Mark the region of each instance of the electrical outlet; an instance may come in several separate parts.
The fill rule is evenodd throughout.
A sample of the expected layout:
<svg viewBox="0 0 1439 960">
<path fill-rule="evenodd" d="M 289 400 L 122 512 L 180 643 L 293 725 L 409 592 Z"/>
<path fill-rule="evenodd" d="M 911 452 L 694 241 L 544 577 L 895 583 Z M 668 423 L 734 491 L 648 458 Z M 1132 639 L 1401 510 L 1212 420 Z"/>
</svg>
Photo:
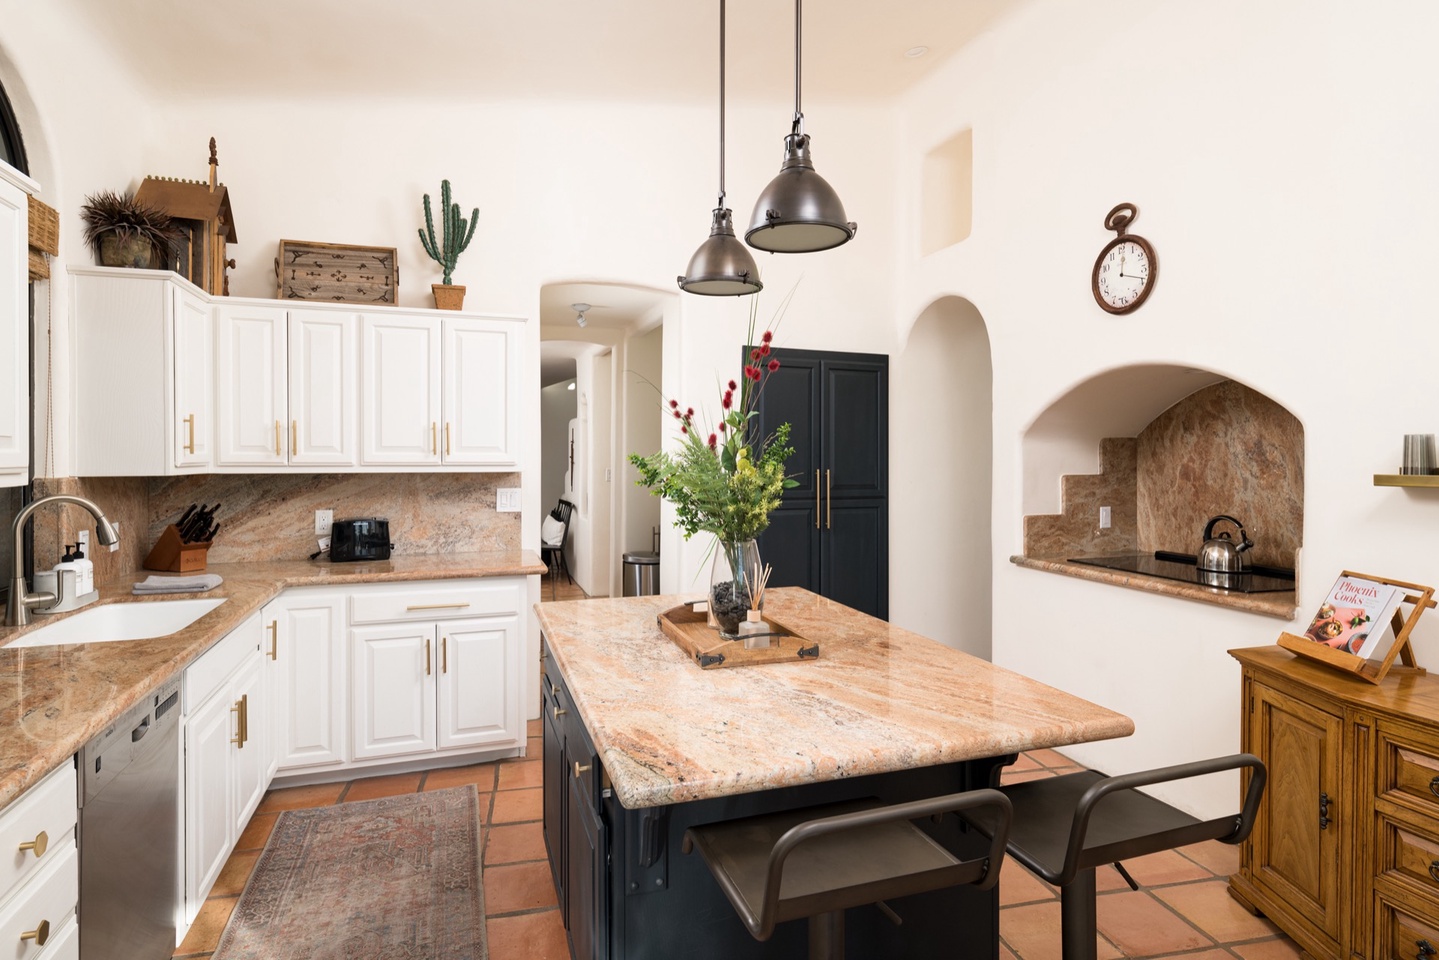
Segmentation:
<svg viewBox="0 0 1439 960">
<path fill-rule="evenodd" d="M 1099 509 L 1099 529 L 1109 529 L 1111 526 L 1111 507 L 1102 505 Z"/>
<path fill-rule="evenodd" d="M 315 535 L 318 537 L 326 537 L 330 536 L 333 524 L 334 517 L 334 513 L 333 509 L 319 509 L 315 511 Z"/>
<path fill-rule="evenodd" d="M 521 512 L 521 488 L 497 488 L 497 512 Z"/>
<path fill-rule="evenodd" d="M 91 556 L 90 545 L 90 530 L 80 530 L 76 532 L 77 544 L 81 552 L 88 558 Z"/>
</svg>

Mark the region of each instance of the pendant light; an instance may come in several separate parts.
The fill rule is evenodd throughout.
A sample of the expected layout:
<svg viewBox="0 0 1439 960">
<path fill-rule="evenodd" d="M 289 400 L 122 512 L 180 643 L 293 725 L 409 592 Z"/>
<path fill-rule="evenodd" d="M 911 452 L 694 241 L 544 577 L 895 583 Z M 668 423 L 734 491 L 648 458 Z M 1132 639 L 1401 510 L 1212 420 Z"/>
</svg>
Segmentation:
<svg viewBox="0 0 1439 960">
<path fill-rule="evenodd" d="M 780 172 L 762 192 L 757 202 L 745 240 L 750 246 L 770 252 L 785 253 L 815 252 L 839 246 L 852 238 L 857 230 L 857 224 L 846 220 L 842 203 L 833 188 L 814 170 L 809 151 L 809 138 L 804 132 L 801 105 L 801 0 L 795 0 L 795 113 L 791 134 L 785 138 L 786 155 Z"/>
<path fill-rule="evenodd" d="M 731 211 L 725 203 L 725 0 L 720 0 L 720 86 L 719 191 L 710 234 L 693 255 L 685 275 L 676 278 L 682 291 L 709 296 L 740 296 L 756 293 L 762 289 L 757 267 L 749 251 L 734 234 Z"/>
</svg>

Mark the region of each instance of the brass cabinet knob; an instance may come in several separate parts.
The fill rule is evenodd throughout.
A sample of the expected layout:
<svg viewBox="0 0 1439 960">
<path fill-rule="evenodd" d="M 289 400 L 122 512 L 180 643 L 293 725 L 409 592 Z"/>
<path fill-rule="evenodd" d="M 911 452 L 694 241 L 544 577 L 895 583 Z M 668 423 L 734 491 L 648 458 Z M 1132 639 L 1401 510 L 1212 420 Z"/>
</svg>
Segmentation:
<svg viewBox="0 0 1439 960">
<path fill-rule="evenodd" d="M 23 852 L 27 850 L 33 851 L 36 858 L 43 857 L 48 848 L 48 834 L 43 830 L 36 835 L 34 840 L 19 844 L 19 850 Z"/>
<path fill-rule="evenodd" d="M 41 920 L 37 927 L 33 930 L 22 932 L 20 936 L 21 941 L 34 940 L 38 946 L 44 946 L 49 939 L 50 929 L 50 925 L 48 920 Z"/>
<path fill-rule="evenodd" d="M 574 777 L 579 778 L 581 774 L 590 770 L 593 765 L 583 765 L 576 761 L 574 763 Z"/>
<path fill-rule="evenodd" d="M 556 705 L 553 709 L 553 716 L 557 718 L 566 714 L 567 714 L 567 710 L 562 708 Z"/>
</svg>

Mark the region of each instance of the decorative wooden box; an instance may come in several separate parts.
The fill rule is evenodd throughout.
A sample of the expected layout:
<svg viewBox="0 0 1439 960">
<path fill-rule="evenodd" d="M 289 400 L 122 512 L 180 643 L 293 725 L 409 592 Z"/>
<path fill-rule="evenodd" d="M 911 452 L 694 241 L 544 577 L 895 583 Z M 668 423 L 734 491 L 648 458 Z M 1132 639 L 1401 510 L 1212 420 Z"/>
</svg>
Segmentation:
<svg viewBox="0 0 1439 960">
<path fill-rule="evenodd" d="M 394 305 L 397 301 L 398 269 L 396 248 L 373 247 L 290 240 L 281 240 L 275 264 L 278 298 L 288 299 L 358 303 L 374 303 Z"/>
</svg>

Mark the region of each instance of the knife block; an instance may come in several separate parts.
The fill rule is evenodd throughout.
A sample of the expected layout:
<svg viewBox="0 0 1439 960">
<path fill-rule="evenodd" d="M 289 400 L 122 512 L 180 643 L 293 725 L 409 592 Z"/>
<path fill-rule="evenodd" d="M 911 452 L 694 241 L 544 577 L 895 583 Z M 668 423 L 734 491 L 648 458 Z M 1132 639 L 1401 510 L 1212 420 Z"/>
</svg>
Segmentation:
<svg viewBox="0 0 1439 960">
<path fill-rule="evenodd" d="M 206 568 L 207 552 L 211 545 L 210 541 L 190 543 L 183 542 L 175 525 L 169 525 L 164 530 L 142 565 L 147 569 L 180 573 L 190 573 L 203 572 Z"/>
</svg>

